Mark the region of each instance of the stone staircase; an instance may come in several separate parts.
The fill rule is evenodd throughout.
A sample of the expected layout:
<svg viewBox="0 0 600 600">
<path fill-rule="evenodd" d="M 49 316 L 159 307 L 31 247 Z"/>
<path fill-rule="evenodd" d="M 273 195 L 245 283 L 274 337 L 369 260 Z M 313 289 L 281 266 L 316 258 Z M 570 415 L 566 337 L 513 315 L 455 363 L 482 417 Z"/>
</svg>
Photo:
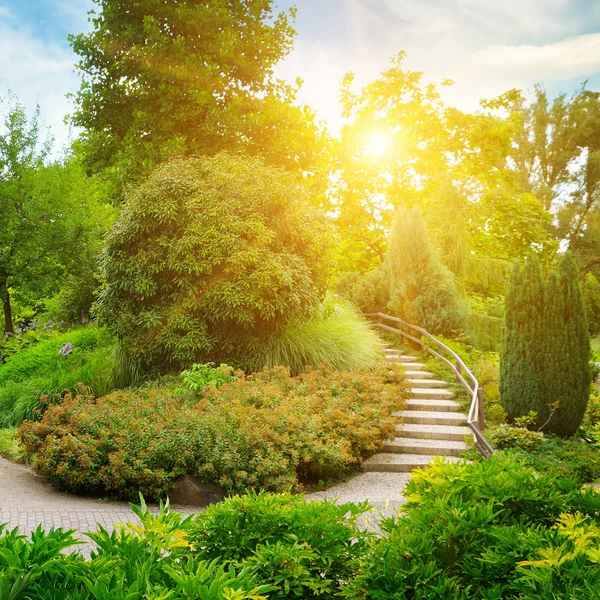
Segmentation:
<svg viewBox="0 0 600 600">
<path fill-rule="evenodd" d="M 434 456 L 443 455 L 452 461 L 458 461 L 460 455 L 466 448 L 464 436 L 470 434 L 470 430 L 466 425 L 466 415 L 460 412 L 459 404 L 453 401 L 454 394 L 447 389 L 447 382 L 436 380 L 433 374 L 425 370 L 425 365 L 419 362 L 418 357 L 406 355 L 384 344 L 387 360 L 398 362 L 406 369 L 405 373 L 409 387 L 409 396 L 405 410 L 393 414 L 403 420 L 403 424 L 397 426 L 399 436 L 392 440 L 385 441 L 383 451 L 363 461 L 363 470 L 374 472 L 409 472 L 416 468 L 426 465 Z"/>
</svg>

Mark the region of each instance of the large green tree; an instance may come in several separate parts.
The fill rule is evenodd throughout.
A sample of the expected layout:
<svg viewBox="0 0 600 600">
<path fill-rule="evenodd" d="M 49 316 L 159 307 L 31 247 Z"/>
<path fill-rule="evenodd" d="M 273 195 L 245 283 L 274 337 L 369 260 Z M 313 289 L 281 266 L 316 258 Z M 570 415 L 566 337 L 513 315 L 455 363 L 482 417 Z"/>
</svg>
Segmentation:
<svg viewBox="0 0 600 600">
<path fill-rule="evenodd" d="M 175 159 L 159 166 L 142 185 L 129 191 L 117 222 L 110 232 L 104 261 L 106 282 L 100 298 L 99 316 L 116 332 L 129 356 L 143 368 L 164 368 L 185 366 L 197 361 L 220 360 L 241 364 L 254 356 L 271 335 L 276 335 L 294 317 L 307 317 L 325 293 L 329 273 L 328 266 L 329 227 L 310 206 L 307 194 L 292 175 L 280 169 L 265 166 L 261 159 L 237 157 L 222 153 L 210 158 Z"/>
<path fill-rule="evenodd" d="M 93 181 L 87 179 L 79 162 L 73 156 L 62 160 L 49 160 L 50 143 L 40 135 L 39 108 L 30 119 L 24 107 L 9 95 L 3 102 L 4 121 L 0 129 L 0 294 L 4 315 L 4 332 L 13 333 L 13 325 L 11 297 L 15 293 L 38 299 L 58 291 L 63 276 L 68 272 L 77 272 L 88 258 L 92 247 L 96 247 L 110 216 L 110 209 L 105 205 Z"/>
<path fill-rule="evenodd" d="M 82 85 L 75 98 L 74 124 L 83 129 L 83 147 L 87 165 L 93 171 L 104 171 L 120 190 L 123 183 L 141 180 L 157 164 L 174 156 L 189 155 L 211 155 L 224 150 L 262 156 L 272 165 L 300 171 L 307 177 L 316 176 L 325 143 L 316 125 L 312 111 L 295 103 L 296 88 L 274 78 L 273 67 L 292 49 L 294 9 L 276 13 L 271 0 L 179 0 L 175 2 L 160 0 L 94 0 L 99 7 L 92 17 L 93 28 L 90 33 L 71 36 L 71 45 L 81 61 L 76 65 L 82 77 Z"/>
</svg>

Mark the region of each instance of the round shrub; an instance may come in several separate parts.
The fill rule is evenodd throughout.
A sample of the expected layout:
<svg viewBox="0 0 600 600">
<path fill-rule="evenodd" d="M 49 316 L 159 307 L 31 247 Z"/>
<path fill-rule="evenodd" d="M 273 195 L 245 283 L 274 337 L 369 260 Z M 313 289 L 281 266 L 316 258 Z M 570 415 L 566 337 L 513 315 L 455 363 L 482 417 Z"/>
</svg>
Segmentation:
<svg viewBox="0 0 600 600">
<path fill-rule="evenodd" d="M 234 157 L 223 153 L 211 158 L 174 159 L 156 169 L 145 183 L 129 192 L 119 218 L 110 233 L 103 262 L 106 280 L 98 305 L 98 316 L 116 332 L 131 357 L 147 368 L 181 366 L 209 360 L 240 363 L 253 354 L 265 339 L 281 330 L 290 319 L 309 315 L 312 309 L 324 295 L 328 273 L 328 251 L 329 229 L 311 207 L 306 193 L 291 174 L 266 166 L 257 158 Z"/>
</svg>

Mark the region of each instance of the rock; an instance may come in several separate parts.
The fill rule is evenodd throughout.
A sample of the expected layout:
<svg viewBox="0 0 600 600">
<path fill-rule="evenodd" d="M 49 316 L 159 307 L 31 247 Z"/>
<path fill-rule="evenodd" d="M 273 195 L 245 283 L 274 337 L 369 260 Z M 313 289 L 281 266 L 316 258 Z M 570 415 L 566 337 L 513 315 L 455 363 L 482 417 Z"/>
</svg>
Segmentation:
<svg viewBox="0 0 600 600">
<path fill-rule="evenodd" d="M 186 474 L 179 477 L 176 481 L 174 489 L 169 494 L 169 498 L 172 505 L 179 505 L 205 507 L 211 504 L 222 501 L 226 496 L 226 490 L 217 484 L 201 482 L 198 478 Z"/>
</svg>

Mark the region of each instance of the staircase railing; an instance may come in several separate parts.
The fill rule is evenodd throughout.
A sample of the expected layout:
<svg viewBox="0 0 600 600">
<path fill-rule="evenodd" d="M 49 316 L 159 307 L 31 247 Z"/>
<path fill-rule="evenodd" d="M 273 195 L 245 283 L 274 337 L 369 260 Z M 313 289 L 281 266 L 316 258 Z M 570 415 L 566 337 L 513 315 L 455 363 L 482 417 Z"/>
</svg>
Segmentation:
<svg viewBox="0 0 600 600">
<path fill-rule="evenodd" d="M 434 356 L 442 360 L 452 369 L 457 379 L 467 391 L 472 399 L 467 419 L 467 424 L 473 433 L 476 447 L 481 454 L 487 457 L 491 456 L 494 452 L 493 448 L 485 438 L 483 432 L 485 428 L 484 409 L 484 395 L 476 377 L 459 355 L 424 329 L 418 326 L 410 324 L 399 318 L 381 313 L 369 313 L 364 316 L 379 320 L 372 325 L 381 329 L 400 335 L 403 341 L 410 340 L 420 346 Z M 430 339 L 434 347 L 426 344 L 422 338 Z M 395 327 L 387 323 L 394 323 Z"/>
</svg>

